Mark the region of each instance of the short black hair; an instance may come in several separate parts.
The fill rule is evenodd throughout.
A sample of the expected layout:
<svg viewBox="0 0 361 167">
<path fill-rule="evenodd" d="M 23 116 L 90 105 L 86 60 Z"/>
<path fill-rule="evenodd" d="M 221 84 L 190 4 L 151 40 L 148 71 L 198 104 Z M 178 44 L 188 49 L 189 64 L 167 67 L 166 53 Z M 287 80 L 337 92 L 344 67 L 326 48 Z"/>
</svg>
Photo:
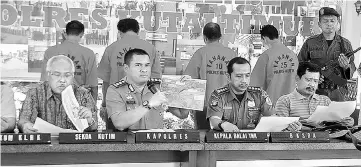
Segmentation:
<svg viewBox="0 0 361 167">
<path fill-rule="evenodd" d="M 278 30 L 272 25 L 264 25 L 260 31 L 261 37 L 267 37 L 272 40 L 274 39 L 278 39 L 279 35 Z"/>
<path fill-rule="evenodd" d="M 118 25 L 117 23 L 117 27 L 118 31 L 125 33 L 129 31 L 134 31 L 132 32 L 138 33 L 140 28 L 139 29 L 139 25 L 138 21 L 132 18 L 127 18 L 119 20 Z"/>
<path fill-rule="evenodd" d="M 240 57 L 236 57 L 232 59 L 231 59 L 228 64 L 227 67 L 227 72 L 230 76 L 233 71 L 233 65 L 236 64 L 249 64 L 247 65 L 251 66 L 249 61 L 244 58 Z"/>
<path fill-rule="evenodd" d="M 131 61 L 132 61 L 134 55 L 147 55 L 149 58 L 149 54 L 145 51 L 142 49 L 129 49 L 131 50 L 127 51 L 124 57 L 124 63 L 128 65 L 129 66 Z"/>
<path fill-rule="evenodd" d="M 84 33 L 84 26 L 80 21 L 76 20 L 74 20 L 70 21 L 70 22 L 66 24 L 66 34 L 69 35 L 73 35 L 78 36 L 82 33 Z"/>
<path fill-rule="evenodd" d="M 313 63 L 309 62 L 300 62 L 297 70 L 297 75 L 299 78 L 303 78 L 301 77 L 307 72 L 305 71 L 311 72 L 315 72 L 320 73 L 320 71 L 321 71 L 319 66 Z"/>
<path fill-rule="evenodd" d="M 221 37 L 222 36 L 221 31 L 219 24 L 212 22 L 210 22 L 206 24 L 203 29 L 203 34 L 208 40 L 213 41 L 219 40 Z"/>
</svg>

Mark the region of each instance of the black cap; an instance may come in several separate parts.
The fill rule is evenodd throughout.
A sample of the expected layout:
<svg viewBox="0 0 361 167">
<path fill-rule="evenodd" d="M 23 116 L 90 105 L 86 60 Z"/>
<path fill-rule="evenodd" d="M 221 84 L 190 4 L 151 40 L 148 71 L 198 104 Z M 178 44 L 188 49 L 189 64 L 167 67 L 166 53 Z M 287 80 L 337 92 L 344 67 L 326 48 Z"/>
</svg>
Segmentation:
<svg viewBox="0 0 361 167">
<path fill-rule="evenodd" d="M 337 17 L 338 17 L 340 16 L 338 12 L 334 9 L 329 7 L 322 7 L 319 11 L 319 17 L 321 17 L 327 15 L 333 15 Z"/>
</svg>

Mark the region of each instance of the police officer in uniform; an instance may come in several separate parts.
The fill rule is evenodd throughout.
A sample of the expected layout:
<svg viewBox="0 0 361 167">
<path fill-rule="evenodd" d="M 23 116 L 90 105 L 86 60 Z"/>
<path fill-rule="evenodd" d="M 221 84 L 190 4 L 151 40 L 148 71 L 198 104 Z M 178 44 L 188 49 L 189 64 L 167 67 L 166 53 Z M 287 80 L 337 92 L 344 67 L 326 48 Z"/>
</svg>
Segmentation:
<svg viewBox="0 0 361 167">
<path fill-rule="evenodd" d="M 163 113 L 165 109 L 162 105 L 166 102 L 166 97 L 162 92 L 158 91 L 157 84 L 160 84 L 160 79 L 150 79 L 151 69 L 150 57 L 147 52 L 141 49 L 131 49 L 124 55 L 124 69 L 126 76 L 119 81 L 109 86 L 107 95 L 106 96 L 106 104 L 108 116 L 116 129 L 123 131 L 129 129 L 156 129 L 163 128 Z M 168 111 L 181 118 L 187 118 L 189 112 L 190 111 L 176 108 L 169 108 Z M 108 127 L 111 128 L 110 123 Z"/>
<path fill-rule="evenodd" d="M 228 84 L 221 88 L 217 89 L 211 93 L 211 96 L 208 102 L 207 117 L 210 122 L 211 128 L 228 132 L 236 132 L 242 129 L 254 129 L 258 123 L 261 116 L 268 116 L 273 115 L 272 103 L 266 92 L 260 88 L 248 86 L 250 81 L 251 69 L 250 63 L 245 58 L 237 57 L 231 60 L 227 66 L 227 75 L 229 80 Z"/>
<path fill-rule="evenodd" d="M 138 34 L 140 29 L 139 24 L 135 19 L 130 18 L 126 18 L 119 21 L 117 25 L 118 31 L 121 38 L 110 45 L 106 48 L 99 64 L 98 69 L 98 77 L 103 80 L 103 89 L 102 87 L 103 98 L 101 111 L 101 115 L 106 104 L 106 96 L 109 85 L 114 83 L 120 80 L 125 77 L 124 64 L 125 64 L 124 59 L 125 53 L 131 49 L 139 48 L 146 51 L 150 57 L 151 69 L 151 78 L 161 78 L 161 72 L 160 59 L 158 54 L 156 54 L 156 50 L 154 46 L 148 42 L 139 38 Z"/>
<path fill-rule="evenodd" d="M 201 48 L 196 51 L 190 60 L 185 70 L 184 74 L 189 76 L 194 79 L 198 79 L 207 80 L 206 87 L 205 103 L 206 104 L 209 98 L 212 91 L 226 84 L 227 84 L 226 68 L 227 64 L 232 58 L 237 57 L 237 53 L 231 49 L 223 45 L 220 41 L 222 36 L 220 27 L 217 23 L 209 22 L 204 26 L 203 31 L 203 36 L 206 46 Z M 196 125 L 198 129 L 209 129 L 208 123 L 205 118 L 206 114 L 206 105 L 203 112 L 195 112 Z"/>
<path fill-rule="evenodd" d="M 350 79 L 356 69 L 354 63 L 354 56 L 347 58 L 344 54 L 353 50 L 350 41 L 336 33 L 339 27 L 339 15 L 335 9 L 327 7 L 324 7 L 319 10 L 319 19 L 318 26 L 322 29 L 322 33 L 311 37 L 306 40 L 301 49 L 298 56 L 299 62 L 305 61 L 309 61 L 320 66 L 322 70 L 326 70 L 325 66 L 328 65 L 334 64 L 331 69 L 334 69 L 331 76 L 337 76 L 344 79 Z M 321 82 L 318 87 L 317 94 L 324 95 L 328 96 L 332 101 L 344 101 L 344 98 L 341 92 L 345 92 L 347 91 L 345 86 L 336 84 L 337 78 L 328 76 L 330 77 L 321 76 Z M 334 63 L 329 62 L 333 60 Z"/>
</svg>

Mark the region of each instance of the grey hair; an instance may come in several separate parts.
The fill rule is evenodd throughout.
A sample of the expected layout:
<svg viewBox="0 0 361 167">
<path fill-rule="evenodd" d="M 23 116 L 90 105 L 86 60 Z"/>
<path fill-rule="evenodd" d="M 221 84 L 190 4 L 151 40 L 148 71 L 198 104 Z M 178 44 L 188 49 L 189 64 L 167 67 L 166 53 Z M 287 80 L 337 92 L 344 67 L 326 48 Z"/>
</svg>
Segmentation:
<svg viewBox="0 0 361 167">
<path fill-rule="evenodd" d="M 68 62 L 70 64 L 71 64 L 72 69 L 71 70 L 72 73 L 76 72 L 75 71 L 75 66 L 73 62 L 69 57 L 62 55 L 56 55 L 58 56 L 54 56 L 47 61 L 46 70 L 47 72 L 51 71 L 51 69 L 54 63 L 62 60 Z"/>
</svg>

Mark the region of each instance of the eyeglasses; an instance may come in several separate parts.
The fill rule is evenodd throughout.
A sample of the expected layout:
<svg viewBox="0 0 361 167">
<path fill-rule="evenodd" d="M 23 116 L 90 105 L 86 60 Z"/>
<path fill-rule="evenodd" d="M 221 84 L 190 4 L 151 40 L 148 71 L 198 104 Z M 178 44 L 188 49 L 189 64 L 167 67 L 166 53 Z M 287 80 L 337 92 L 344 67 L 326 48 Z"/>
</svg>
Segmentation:
<svg viewBox="0 0 361 167">
<path fill-rule="evenodd" d="M 51 71 L 49 72 L 54 78 L 54 79 L 58 80 L 62 78 L 63 77 L 66 79 L 71 79 L 73 77 L 73 73 L 67 72 L 69 73 L 64 73 L 62 76 L 62 73 L 58 72 Z"/>
</svg>

